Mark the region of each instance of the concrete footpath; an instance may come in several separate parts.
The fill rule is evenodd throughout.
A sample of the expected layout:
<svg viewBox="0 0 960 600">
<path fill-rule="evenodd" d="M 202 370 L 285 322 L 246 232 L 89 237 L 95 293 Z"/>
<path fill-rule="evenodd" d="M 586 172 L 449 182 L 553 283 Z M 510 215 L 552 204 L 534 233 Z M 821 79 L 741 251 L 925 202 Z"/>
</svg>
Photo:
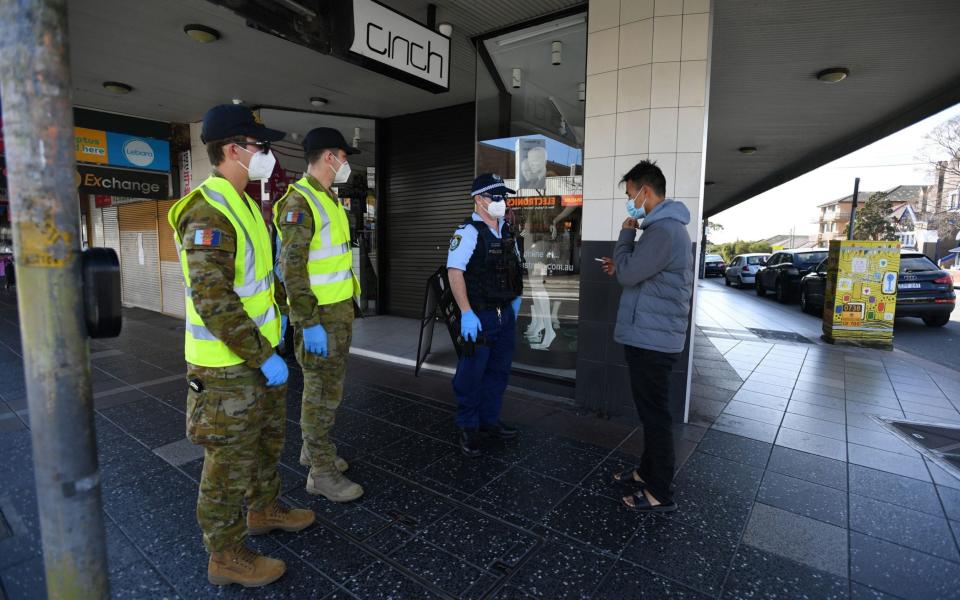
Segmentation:
<svg viewBox="0 0 960 600">
<path fill-rule="evenodd" d="M 292 363 L 286 443 L 281 469 L 284 502 L 317 510 L 318 523 L 304 532 L 253 537 L 256 548 L 287 561 L 288 573 L 273 586 L 257 591 L 212 587 L 205 581 L 206 560 L 194 514 L 202 454 L 184 439 L 185 395 L 179 319 L 128 309 L 121 338 L 91 342 L 97 431 L 113 596 L 119 598 L 285 597 L 290 598 L 955 598 L 960 585 L 960 481 L 922 457 L 870 419 L 875 414 L 960 422 L 960 373 L 901 354 L 835 349 L 768 324 L 753 331 L 704 313 L 697 332 L 691 423 L 676 426 L 678 511 L 668 516 L 638 514 L 621 508 L 611 474 L 633 465 L 643 437 L 631 421 L 608 421 L 575 412 L 562 403 L 511 392 L 504 416 L 523 430 L 518 443 L 489 443 L 486 458 L 462 459 L 456 448 L 448 376 L 428 373 L 414 379 L 411 369 L 359 357 L 351 357 L 346 398 L 333 434 L 351 466 L 349 475 L 368 491 L 362 500 L 343 507 L 304 493 L 305 469 L 298 464 L 301 375 Z M 0 291 L 0 589 L 6 598 L 42 598 L 44 585 L 15 299 Z"/>
</svg>

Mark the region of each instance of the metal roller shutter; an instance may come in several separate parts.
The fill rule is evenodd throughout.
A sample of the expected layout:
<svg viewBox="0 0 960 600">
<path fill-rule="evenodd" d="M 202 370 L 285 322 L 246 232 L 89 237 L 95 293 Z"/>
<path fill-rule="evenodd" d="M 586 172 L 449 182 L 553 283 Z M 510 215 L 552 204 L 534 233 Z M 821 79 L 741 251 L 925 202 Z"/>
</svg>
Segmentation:
<svg viewBox="0 0 960 600">
<path fill-rule="evenodd" d="M 162 312 L 174 316 L 185 317 L 184 281 L 172 229 L 167 220 L 167 213 L 177 200 L 170 200 L 157 202 L 157 224 L 159 244 L 160 271 L 162 294 Z"/>
<path fill-rule="evenodd" d="M 122 265 L 121 272 L 123 299 L 123 304 L 161 312 L 162 305 L 157 224 L 157 201 L 143 201 L 119 206 L 120 245 Z"/>
<path fill-rule="evenodd" d="M 117 207 L 108 207 L 101 210 L 102 237 L 100 241 L 100 246 L 114 249 L 121 261 L 121 270 L 123 266 L 123 258 L 120 251 L 120 239 L 118 215 Z"/>
<path fill-rule="evenodd" d="M 474 103 L 392 118 L 385 121 L 385 222 L 379 226 L 385 227 L 385 285 L 387 312 L 399 316 L 419 318 L 427 279 L 438 267 L 444 265 L 450 238 L 457 225 L 470 215 L 472 203 L 469 196 L 475 168 L 475 126 Z"/>
</svg>

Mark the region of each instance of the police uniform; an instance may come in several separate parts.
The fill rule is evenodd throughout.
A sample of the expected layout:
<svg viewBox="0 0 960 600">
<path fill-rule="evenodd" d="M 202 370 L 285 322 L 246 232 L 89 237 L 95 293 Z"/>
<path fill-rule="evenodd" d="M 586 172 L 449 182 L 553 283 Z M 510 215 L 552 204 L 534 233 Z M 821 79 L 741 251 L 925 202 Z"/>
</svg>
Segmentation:
<svg viewBox="0 0 960 600">
<path fill-rule="evenodd" d="M 461 445 L 465 455 L 474 456 L 479 452 L 469 448 L 475 443 L 470 437 L 478 430 L 500 437 L 515 437 L 516 431 L 500 422 L 502 399 L 508 383 L 514 349 L 516 321 L 515 307 L 522 293 L 522 261 L 515 236 L 509 223 L 498 218 L 496 230 L 488 226 L 475 211 L 452 235 L 446 268 L 463 271 L 470 306 L 480 322 L 479 339 L 462 350 L 452 385 L 458 406 L 455 421 L 462 434 Z M 514 192 L 504 186 L 500 177 L 482 174 L 474 183 L 473 196 L 494 192 L 500 196 Z"/>
<path fill-rule="evenodd" d="M 293 531 L 307 526 L 315 520 L 312 511 L 291 511 L 277 503 L 281 485 L 277 469 L 284 441 L 286 385 L 269 386 L 260 368 L 273 358 L 281 336 L 281 314 L 274 279 L 270 236 L 258 206 L 246 193 L 241 196 L 227 179 L 215 172 L 196 189 L 174 204 L 167 217 L 174 232 L 186 287 L 185 355 L 189 388 L 186 411 L 187 438 L 204 448 L 204 461 L 197 506 L 197 517 L 206 547 L 211 556 L 207 574 L 211 582 L 261 585 L 283 574 L 282 562 L 257 556 L 243 545 L 250 523 L 250 533 L 264 533 L 275 527 Z M 204 121 L 204 140 L 219 140 L 243 134 L 270 142 L 284 134 L 261 126 L 246 107 L 226 105 L 209 110 Z M 249 516 L 246 523 L 241 509 L 245 499 Z"/>
<path fill-rule="evenodd" d="M 280 240 L 279 263 L 290 308 L 291 322 L 296 325 L 295 354 L 302 368 L 304 380 L 301 413 L 302 448 L 301 463 L 311 468 L 306 487 L 308 492 L 323 495 L 332 501 L 345 502 L 360 498 L 363 488 L 342 475 L 349 465 L 338 454 L 330 435 L 342 397 L 354 317 L 353 299 L 360 294 L 359 281 L 353 272 L 349 221 L 343 205 L 335 193 L 309 174 L 288 187 L 286 195 L 274 206 L 274 221 Z M 328 128 L 317 128 L 306 134 L 303 145 L 306 156 L 317 150 L 340 149 L 351 155 L 360 151 L 347 145 L 339 131 Z M 325 335 L 327 343 L 326 355 L 309 351 L 305 346 L 305 332 L 319 326 Z"/>
</svg>

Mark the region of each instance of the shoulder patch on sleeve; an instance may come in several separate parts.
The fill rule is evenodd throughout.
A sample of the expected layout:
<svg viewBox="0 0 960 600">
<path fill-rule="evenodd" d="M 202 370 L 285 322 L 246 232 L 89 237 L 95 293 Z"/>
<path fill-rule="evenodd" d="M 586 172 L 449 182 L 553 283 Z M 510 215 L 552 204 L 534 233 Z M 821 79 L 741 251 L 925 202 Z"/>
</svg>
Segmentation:
<svg viewBox="0 0 960 600">
<path fill-rule="evenodd" d="M 234 237 L 228 233 L 218 228 L 212 227 L 197 227 L 189 229 L 183 239 L 183 244 L 184 250 L 217 250 L 221 251 L 232 252 L 236 250 L 236 242 Z"/>
<path fill-rule="evenodd" d="M 291 224 L 299 224 L 303 222 L 303 218 L 304 216 L 303 212 L 296 210 L 291 210 L 286 212 L 283 216 L 283 222 Z"/>
<path fill-rule="evenodd" d="M 224 234 L 220 230 L 209 228 L 207 229 L 197 229 L 194 234 L 194 238 L 193 242 L 195 246 L 199 246 L 218 247 Z"/>
<path fill-rule="evenodd" d="M 452 252 L 456 250 L 460 245 L 462 239 L 462 235 L 456 234 L 450 239 L 450 244 L 449 251 Z"/>
</svg>

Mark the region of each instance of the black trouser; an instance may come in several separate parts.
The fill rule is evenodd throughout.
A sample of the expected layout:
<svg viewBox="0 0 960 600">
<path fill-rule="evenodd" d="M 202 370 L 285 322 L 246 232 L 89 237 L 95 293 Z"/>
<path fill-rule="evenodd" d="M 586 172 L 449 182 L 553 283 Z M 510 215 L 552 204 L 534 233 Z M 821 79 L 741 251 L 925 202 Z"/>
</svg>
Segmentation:
<svg viewBox="0 0 960 600">
<path fill-rule="evenodd" d="M 644 434 L 644 448 L 638 472 L 650 493 L 663 504 L 673 502 L 671 483 L 674 475 L 675 457 L 673 438 L 673 422 L 669 407 L 670 389 L 670 375 L 674 365 L 680 357 L 679 353 L 671 354 L 638 348 L 627 345 L 625 349 L 626 360 L 630 373 L 632 393 Z"/>
</svg>

